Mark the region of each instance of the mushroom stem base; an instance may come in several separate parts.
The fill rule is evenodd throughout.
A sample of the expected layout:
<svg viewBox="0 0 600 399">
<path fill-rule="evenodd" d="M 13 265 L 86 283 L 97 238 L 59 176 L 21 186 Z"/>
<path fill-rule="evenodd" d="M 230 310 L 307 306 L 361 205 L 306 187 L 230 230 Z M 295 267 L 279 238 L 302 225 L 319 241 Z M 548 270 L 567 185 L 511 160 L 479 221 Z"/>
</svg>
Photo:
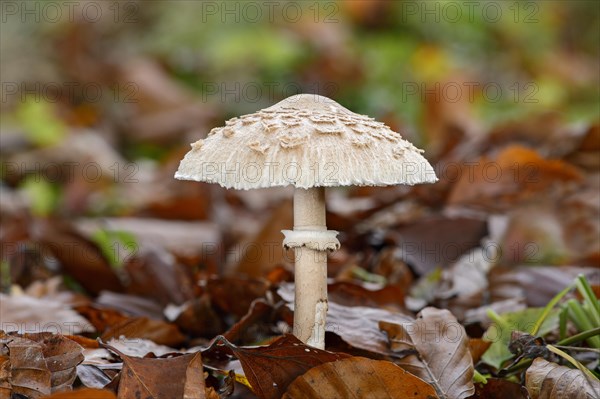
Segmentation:
<svg viewBox="0 0 600 399">
<path fill-rule="evenodd" d="M 332 249 L 325 245 L 319 245 L 317 242 L 320 236 L 327 233 L 325 214 L 325 190 L 322 186 L 308 189 L 296 188 L 294 196 L 294 231 L 296 238 L 302 238 L 301 242 L 297 242 L 291 245 L 295 250 L 295 292 L 294 323 L 293 332 L 300 340 L 312 346 L 323 349 L 324 345 L 326 316 L 328 307 L 327 294 L 327 254 L 326 249 Z M 335 232 L 331 232 L 336 242 Z"/>
<path fill-rule="evenodd" d="M 303 247 L 295 248 L 295 301 L 293 333 L 300 340 L 312 346 L 323 349 L 325 345 L 325 333 L 326 315 L 328 307 L 327 290 L 327 258 L 325 252 Z"/>
</svg>

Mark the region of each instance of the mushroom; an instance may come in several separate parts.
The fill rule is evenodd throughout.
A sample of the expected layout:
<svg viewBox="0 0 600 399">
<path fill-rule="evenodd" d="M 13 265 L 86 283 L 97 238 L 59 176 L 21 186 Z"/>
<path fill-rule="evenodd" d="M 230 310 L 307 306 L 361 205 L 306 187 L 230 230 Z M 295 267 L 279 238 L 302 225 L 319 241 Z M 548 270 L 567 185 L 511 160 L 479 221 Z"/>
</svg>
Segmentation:
<svg viewBox="0 0 600 399">
<path fill-rule="evenodd" d="M 326 230 L 325 187 L 342 186 L 380 186 L 402 184 L 434 183 L 437 179 L 434 170 L 418 149 L 387 126 L 369 117 L 354 113 L 329 98 L 311 94 L 300 94 L 288 98 L 268 108 L 227 121 L 225 127 L 213 129 L 206 139 L 195 142 L 182 161 L 175 175 L 177 179 L 217 183 L 226 188 L 247 189 L 294 185 L 294 230 L 284 230 L 283 247 L 295 249 L 295 295 L 293 332 L 301 341 L 318 348 L 324 348 L 325 325 L 328 306 L 327 297 L 327 252 L 339 249 L 338 231 Z"/>
</svg>

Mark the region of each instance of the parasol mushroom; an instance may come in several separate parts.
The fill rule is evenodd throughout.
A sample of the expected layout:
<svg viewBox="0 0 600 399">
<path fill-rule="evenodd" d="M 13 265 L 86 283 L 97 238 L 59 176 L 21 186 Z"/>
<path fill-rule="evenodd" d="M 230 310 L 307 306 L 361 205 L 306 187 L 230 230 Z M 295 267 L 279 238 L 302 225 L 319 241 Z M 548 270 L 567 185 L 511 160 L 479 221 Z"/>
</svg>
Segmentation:
<svg viewBox="0 0 600 399">
<path fill-rule="evenodd" d="M 206 139 L 195 142 L 182 161 L 175 175 L 177 179 L 217 183 L 226 188 L 248 189 L 294 185 L 294 230 L 284 230 L 283 247 L 295 249 L 295 273 L 294 335 L 313 347 L 324 348 L 325 325 L 327 309 L 327 252 L 338 249 L 337 231 L 327 230 L 325 212 L 325 187 L 340 186 L 380 186 L 402 184 L 434 183 L 437 179 L 434 170 L 418 149 L 387 126 L 369 117 L 354 113 L 328 98 L 311 94 L 300 94 L 288 98 L 266 109 L 226 121 L 225 126 L 212 129 Z"/>
</svg>

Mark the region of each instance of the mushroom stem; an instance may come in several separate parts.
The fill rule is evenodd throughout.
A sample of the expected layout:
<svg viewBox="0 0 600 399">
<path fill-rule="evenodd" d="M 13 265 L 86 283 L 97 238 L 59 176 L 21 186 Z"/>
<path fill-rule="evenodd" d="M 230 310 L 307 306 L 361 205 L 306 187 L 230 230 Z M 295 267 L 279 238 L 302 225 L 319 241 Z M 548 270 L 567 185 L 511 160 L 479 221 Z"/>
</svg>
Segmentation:
<svg viewBox="0 0 600 399">
<path fill-rule="evenodd" d="M 315 249 L 304 246 L 296 246 L 295 251 L 295 302 L 293 334 L 302 341 L 317 348 L 324 349 L 326 313 L 328 308 L 327 291 L 327 255 L 325 250 Z M 315 187 L 307 189 L 296 188 L 294 194 L 294 231 L 326 231 L 325 200 L 325 187 Z"/>
</svg>

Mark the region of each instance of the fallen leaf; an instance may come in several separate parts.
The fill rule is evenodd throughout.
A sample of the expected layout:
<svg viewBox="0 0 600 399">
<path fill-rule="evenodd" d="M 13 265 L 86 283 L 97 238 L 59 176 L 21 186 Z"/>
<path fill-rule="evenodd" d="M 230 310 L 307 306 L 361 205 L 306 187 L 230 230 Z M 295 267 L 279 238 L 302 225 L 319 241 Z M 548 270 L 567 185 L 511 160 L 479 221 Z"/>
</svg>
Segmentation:
<svg viewBox="0 0 600 399">
<path fill-rule="evenodd" d="M 547 199 L 549 195 L 558 196 L 563 192 L 569 192 L 573 190 L 573 184 L 578 184 L 582 179 L 581 171 L 575 167 L 559 159 L 546 159 L 534 150 L 517 145 L 512 145 L 502 149 L 495 157 L 485 155 L 469 163 L 465 163 L 459 173 L 458 180 L 453 186 L 448 199 L 450 205 L 472 206 L 495 210 L 503 210 L 517 202 L 521 203 L 527 201 Z"/>
<path fill-rule="evenodd" d="M 111 309 L 100 308 L 89 305 L 85 305 L 76 307 L 77 312 L 86 318 L 96 330 L 101 333 L 113 326 L 123 322 L 129 319 L 129 317 L 118 311 Z"/>
<path fill-rule="evenodd" d="M 2 344 L 8 348 L 10 367 L 10 372 L 9 383 L 12 390 L 13 394 L 20 394 L 30 398 L 38 398 L 51 393 L 51 373 L 47 366 L 46 362 L 43 355 L 43 345 L 28 339 L 17 337 L 7 337 L 2 340 Z"/>
<path fill-rule="evenodd" d="M 209 295 L 205 294 L 197 298 L 193 299 L 179 306 L 170 305 L 165 310 L 165 314 L 169 320 L 176 324 L 182 331 L 197 336 L 212 338 L 224 330 L 224 324 L 219 315 L 213 307 Z"/>
<path fill-rule="evenodd" d="M 545 114 L 532 115 L 524 119 L 501 124 L 493 128 L 486 138 L 486 148 L 496 148 L 511 145 L 520 145 L 524 147 L 534 149 L 540 153 L 554 157 L 561 157 L 573 151 L 579 144 L 582 140 L 585 132 L 580 129 L 576 130 L 567 126 L 557 113 L 543 113 Z"/>
<path fill-rule="evenodd" d="M 265 275 L 277 265 L 287 262 L 289 263 L 290 255 L 286 253 L 281 244 L 282 240 L 282 235 L 281 230 L 286 229 L 293 225 L 293 217 L 291 201 L 289 199 L 282 202 L 271 214 L 268 220 L 266 220 L 262 228 L 253 236 L 236 246 L 240 252 L 235 255 L 236 260 L 240 259 L 236 264 L 226 268 L 228 275 L 246 275 L 250 277 L 258 278 Z"/>
<path fill-rule="evenodd" d="M 502 379 L 494 378 L 488 378 L 486 384 L 475 384 L 476 392 L 470 399 L 530 399 L 526 389 L 521 384 Z"/>
<path fill-rule="evenodd" d="M 10 396 L 12 389 L 10 381 L 11 375 L 11 370 L 10 357 L 6 355 L 2 354 L 0 357 L 0 398 L 10 398 Z"/>
<path fill-rule="evenodd" d="M 256 299 L 265 296 L 268 286 L 264 280 L 229 277 L 227 278 L 212 278 L 207 281 L 206 286 L 206 290 L 215 306 L 223 312 L 231 315 L 231 313 L 240 318 L 246 314 L 252 302 Z"/>
<path fill-rule="evenodd" d="M 533 267 L 521 266 L 519 267 L 495 267 L 491 270 L 489 278 L 491 295 L 497 298 L 505 298 L 524 297 L 528 306 L 535 307 L 543 307 L 558 293 L 563 289 L 580 274 L 584 274 L 589 281 L 600 281 L 600 272 L 597 268 L 587 267 L 566 266 L 562 267 L 556 266 L 539 266 Z"/>
<path fill-rule="evenodd" d="M 176 326 L 161 320 L 157 320 L 141 317 L 128 319 L 112 326 L 102 334 L 101 339 L 107 341 L 113 338 L 118 339 L 122 336 L 130 339 L 141 338 L 150 340 L 158 344 L 176 347 L 186 339 Z"/>
<path fill-rule="evenodd" d="M 86 319 L 73 310 L 57 301 L 50 301 L 36 298 L 25 295 L 12 295 L 10 296 L 0 293 L 0 323 L 1 329 L 7 332 L 15 331 L 19 333 L 32 332 L 53 332 L 67 334 L 75 334 L 85 332 L 94 332 L 96 328 Z"/>
<path fill-rule="evenodd" d="M 167 358 L 140 358 L 128 356 L 109 346 L 105 347 L 118 354 L 123 361 L 123 368 L 120 374 L 120 380 L 118 388 L 118 396 L 125 398 L 139 398 L 143 397 L 160 398 L 176 398 L 205 399 L 205 386 L 202 362 L 200 352 L 193 353 Z"/>
<path fill-rule="evenodd" d="M 369 307 L 349 306 L 345 306 L 330 302 L 327 317 L 326 331 L 334 333 L 338 335 L 347 343 L 354 347 L 376 353 L 386 356 L 390 354 L 386 335 L 378 328 L 378 323 L 383 320 L 394 323 L 403 323 L 411 320 L 410 317 L 402 313 L 389 311 L 382 309 Z"/>
<path fill-rule="evenodd" d="M 289 386 L 282 399 L 301 398 L 311 399 L 332 398 L 354 398 L 403 399 L 407 398 L 424 399 L 432 399 L 438 397 L 433 387 L 421 379 L 404 370 L 393 363 L 386 361 L 381 361 L 360 357 L 352 357 L 314 367 L 294 380 Z"/>
<path fill-rule="evenodd" d="M 483 354 L 488 349 L 492 342 L 485 341 L 480 338 L 469 338 L 469 349 L 474 365 L 478 362 Z"/>
<path fill-rule="evenodd" d="M 422 310 L 415 321 L 410 323 L 396 324 L 383 321 L 379 323 L 380 328 L 388 334 L 391 351 L 407 353 L 405 357 L 395 362 L 408 371 L 434 386 L 439 397 L 461 399 L 466 398 L 475 392 L 473 382 L 474 368 L 468 344 L 468 338 L 464 328 L 449 311 L 429 307 Z"/>
<path fill-rule="evenodd" d="M 163 318 L 163 307 L 157 302 L 151 299 L 129 294 L 124 294 L 107 291 L 102 291 L 93 304 L 101 308 L 120 311 L 129 316 L 140 316 L 158 319 Z"/>
<path fill-rule="evenodd" d="M 405 293 L 403 289 L 396 285 L 387 285 L 379 289 L 374 290 L 368 289 L 358 284 L 347 282 L 337 282 L 328 285 L 327 291 L 330 301 L 346 306 L 385 307 L 399 309 L 404 305 L 404 299 Z"/>
<path fill-rule="evenodd" d="M 101 389 L 111 382 L 112 379 L 102 370 L 94 365 L 88 364 L 82 364 L 77 367 L 77 376 L 81 382 L 85 387 Z"/>
<path fill-rule="evenodd" d="M 378 308 L 357 306 L 345 306 L 329 301 L 328 308 L 326 326 L 326 332 L 335 334 L 348 344 L 356 348 L 386 356 L 390 355 L 387 337 L 378 327 L 379 321 L 384 320 L 393 323 L 402 323 L 411 321 L 412 317 L 399 312 L 394 312 Z M 294 290 L 293 284 L 285 284 L 280 286 L 277 292 L 288 304 L 288 308 L 293 309 Z"/>
<path fill-rule="evenodd" d="M 44 397 L 43 399 L 118 399 L 112 391 L 105 389 L 84 388 L 68 392 L 63 392 Z"/>
<path fill-rule="evenodd" d="M 257 340 L 249 337 L 250 329 L 273 313 L 274 309 L 267 301 L 259 298 L 253 302 L 247 314 L 243 317 L 229 329 L 222 334 L 224 338 L 231 342 L 235 343 L 239 345 L 239 341 L 253 341 Z"/>
<path fill-rule="evenodd" d="M 542 358 L 536 358 L 533 363 L 526 371 L 526 387 L 532 399 L 561 399 L 565 398 L 576 399 L 595 399 L 600 397 L 600 382 L 596 379 L 592 379 L 579 370 L 561 366 L 555 363 L 549 362 Z"/>
<path fill-rule="evenodd" d="M 104 290 L 122 292 L 124 288 L 117 275 L 113 270 L 97 245 L 86 238 L 68 224 L 63 223 L 37 222 L 32 228 L 40 243 L 47 247 L 60 263 L 64 271 L 70 275 L 90 293 L 97 294 Z"/>
<path fill-rule="evenodd" d="M 149 297 L 164 305 L 171 303 L 180 304 L 194 297 L 193 284 L 191 276 L 186 267 L 178 263 L 173 255 L 160 245 L 140 247 L 126 259 L 124 267 L 131 281 L 128 287 L 128 293 Z"/>
<path fill-rule="evenodd" d="M 179 259 L 186 262 L 195 260 L 195 263 L 215 262 L 219 254 L 217 250 L 221 241 L 221 235 L 218 224 L 208 222 L 190 222 L 148 218 L 108 218 L 78 220 L 76 226 L 89 239 L 100 229 L 107 231 L 125 231 L 134 235 L 140 247 L 163 247 Z M 188 187 L 196 191 L 201 191 L 202 185 L 195 183 Z M 198 208 L 200 198 L 197 193 L 193 197 Z M 133 255 L 136 248 L 131 248 L 125 255 Z M 177 205 L 185 207 L 186 203 Z M 178 184 L 176 188 L 181 188 Z"/>
<path fill-rule="evenodd" d="M 51 373 L 51 387 L 52 393 L 71 389 L 77 375 L 76 368 L 84 359 L 83 353 L 83 348 L 77 343 L 61 335 L 57 335 L 48 333 L 40 334 L 27 334 L 26 337 L 30 338 L 42 344 L 43 348 L 43 353 L 48 369 Z"/>
<path fill-rule="evenodd" d="M 431 216 L 420 220 L 416 223 L 396 229 L 394 233 L 395 240 L 400 248 L 403 260 L 407 262 L 419 276 L 426 274 L 438 267 L 444 268 L 459 259 L 461 255 L 473 248 L 479 246 L 482 238 L 487 235 L 487 225 L 485 220 L 478 218 L 462 216 L 455 217 L 441 216 Z"/>
<path fill-rule="evenodd" d="M 307 346 L 290 333 L 278 338 L 268 346 L 250 347 L 237 347 L 221 337 L 217 338 L 211 347 L 213 351 L 223 347 L 227 348 L 231 354 L 240 360 L 245 375 L 252 387 L 254 393 L 262 399 L 273 399 L 280 398 L 294 379 L 316 366 L 348 357 L 348 354 L 330 352 Z"/>
</svg>

